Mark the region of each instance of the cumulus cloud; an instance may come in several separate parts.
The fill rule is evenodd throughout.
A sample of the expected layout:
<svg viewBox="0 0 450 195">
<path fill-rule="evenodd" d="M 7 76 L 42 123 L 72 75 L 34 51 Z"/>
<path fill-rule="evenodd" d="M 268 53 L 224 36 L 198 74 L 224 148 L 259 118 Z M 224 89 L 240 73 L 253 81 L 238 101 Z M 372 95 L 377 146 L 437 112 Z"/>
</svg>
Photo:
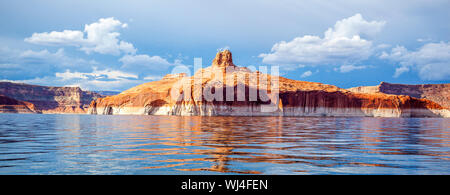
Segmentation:
<svg viewBox="0 0 450 195">
<path fill-rule="evenodd" d="M 225 46 L 225 47 L 218 48 L 217 51 L 218 52 L 220 52 L 226 50 L 230 50 L 230 47 L 229 46 Z"/>
<path fill-rule="evenodd" d="M 0 69 L 0 79 L 28 79 L 36 77 L 41 77 L 54 74 L 56 72 L 62 71 L 66 69 L 76 69 L 80 71 L 87 71 L 92 70 L 92 66 L 96 66 L 100 64 L 93 60 L 87 60 L 80 58 L 68 57 L 63 48 L 53 52 L 45 49 L 43 50 L 26 50 L 24 51 L 20 50 L 5 48 L 0 49 Z"/>
<path fill-rule="evenodd" d="M 93 71 L 83 72 L 66 70 L 63 72 L 57 72 L 53 75 L 50 75 L 28 79 L 14 80 L 14 82 L 19 82 L 23 83 L 40 85 L 51 86 L 76 86 L 80 87 L 85 90 L 100 90 L 98 91 L 107 90 L 124 90 L 142 83 L 146 81 L 138 79 L 137 75 L 117 70 L 111 69 L 99 69 L 96 67 L 94 67 Z"/>
<path fill-rule="evenodd" d="M 161 74 L 166 71 L 171 67 L 178 65 L 183 65 L 181 60 L 177 59 L 172 63 L 163 58 L 159 56 L 151 56 L 144 54 L 140 55 L 126 55 L 119 59 L 122 64 L 120 69 L 130 72 L 135 73 L 141 78 L 146 77 L 149 75 Z M 151 79 L 145 79 L 148 80 L 153 80 Z"/>
<path fill-rule="evenodd" d="M 138 76 L 133 74 L 128 73 L 116 70 L 107 69 L 103 70 L 98 70 L 95 66 L 93 72 L 84 73 L 76 72 L 72 72 L 69 70 L 64 71 L 66 72 L 61 73 L 59 72 L 55 73 L 55 76 L 60 78 L 64 80 L 79 79 L 93 79 L 91 80 L 108 79 L 118 80 L 129 79 L 138 79 Z"/>
<path fill-rule="evenodd" d="M 25 41 L 30 43 L 43 45 L 72 46 L 80 47 L 80 49 L 88 54 L 94 52 L 105 54 L 119 55 L 121 53 L 133 54 L 137 52 L 132 44 L 118 39 L 121 34 L 117 31 L 121 28 L 126 28 L 127 24 L 115 19 L 112 17 L 110 18 L 102 18 L 95 22 L 94 23 L 85 25 L 84 32 L 76 30 L 68 30 L 37 33 L 33 33 L 31 37 L 26 38 Z"/>
<path fill-rule="evenodd" d="M 122 69 L 123 68 L 128 68 L 137 69 L 141 68 L 148 69 L 159 69 L 164 68 L 164 69 L 172 65 L 171 63 L 170 63 L 165 59 L 159 56 L 151 56 L 143 54 L 144 55 L 126 55 L 119 59 L 119 61 L 123 63 Z"/>
<path fill-rule="evenodd" d="M 145 77 L 144 76 L 144 80 L 150 80 L 151 81 L 160 80 L 164 77 L 161 76 L 149 75 Z"/>
<path fill-rule="evenodd" d="M 399 77 L 403 73 L 410 71 L 412 69 L 417 71 L 420 78 L 424 80 L 448 80 L 450 77 L 450 42 L 441 42 L 439 43 L 428 43 L 419 48 L 417 51 L 410 51 L 402 46 L 398 46 L 392 49 L 390 53 L 384 52 L 380 55 L 380 59 L 387 59 L 399 63 L 399 66 L 396 70 L 394 77 Z"/>
<path fill-rule="evenodd" d="M 385 21 L 367 21 L 359 14 L 350 17 L 336 22 L 333 28 L 329 28 L 324 34 L 323 38 L 318 36 L 308 35 L 294 38 L 291 42 L 282 41 L 274 45 L 271 50 L 271 53 L 261 54 L 258 56 L 262 58 L 264 63 L 281 65 L 298 64 L 316 65 L 319 64 L 350 64 L 364 60 L 372 55 L 374 48 L 371 41 L 367 39 L 380 31 L 385 24 Z"/>
<path fill-rule="evenodd" d="M 338 68 L 334 68 L 335 71 L 340 71 L 338 72 L 345 73 L 350 72 L 356 70 L 360 70 L 365 69 L 369 67 L 370 67 L 372 66 L 360 65 L 362 66 L 350 65 L 342 65 Z"/>
<path fill-rule="evenodd" d="M 78 46 L 84 42 L 84 36 L 83 32 L 79 31 L 67 30 L 65 30 L 61 32 L 53 31 L 49 33 L 48 32 L 38 33 L 33 33 L 31 37 L 25 39 L 26 42 L 28 42 L 36 44 L 47 45 L 65 45 Z"/>
<path fill-rule="evenodd" d="M 138 55 L 125 55 L 121 60 L 122 65 L 105 65 L 93 60 L 88 60 L 81 58 L 75 58 L 67 55 L 63 48 L 55 51 L 51 51 L 46 49 L 40 50 L 25 50 L 11 49 L 4 46 L 0 46 L 0 80 L 22 82 L 32 84 L 54 86 L 78 86 L 87 90 L 124 90 L 139 84 L 147 82 L 161 79 L 165 72 L 169 66 L 174 66 L 181 63 L 181 60 L 175 60 L 172 64 L 165 59 L 158 56 Z"/>
<path fill-rule="evenodd" d="M 108 67 L 93 60 L 87 60 L 80 58 L 69 57 L 63 49 L 58 49 L 57 51 L 41 50 L 24 50 L 12 49 L 5 47 L 0 47 L 0 80 L 26 83 L 31 84 L 51 86 L 78 86 L 86 90 L 123 90 L 148 81 L 139 79 L 137 75 L 108 66 Z"/>
<path fill-rule="evenodd" d="M 397 78 L 402 74 L 406 72 L 409 72 L 410 68 L 409 70 L 409 67 L 403 66 L 396 68 L 395 72 L 393 76 L 395 78 Z"/>
<path fill-rule="evenodd" d="M 83 89 L 88 90 L 109 91 L 115 91 L 117 90 L 122 91 L 130 88 L 143 83 L 142 81 L 138 80 L 124 79 L 126 80 L 84 80 L 76 84 L 79 86 Z"/>
<path fill-rule="evenodd" d="M 310 71 L 306 71 L 299 77 L 304 78 L 305 78 L 310 76 L 314 73 Z"/>
<path fill-rule="evenodd" d="M 49 86 L 78 86 L 84 90 L 101 91 L 106 91 L 110 90 L 113 91 L 120 90 L 124 90 L 132 87 L 142 83 L 144 81 L 133 79 L 101 79 L 83 78 L 79 78 L 75 77 L 71 79 L 64 79 L 60 77 L 52 76 L 45 76 L 43 77 L 37 77 L 32 79 L 20 80 L 15 80 L 12 82 L 17 82 L 31 84 Z"/>
</svg>

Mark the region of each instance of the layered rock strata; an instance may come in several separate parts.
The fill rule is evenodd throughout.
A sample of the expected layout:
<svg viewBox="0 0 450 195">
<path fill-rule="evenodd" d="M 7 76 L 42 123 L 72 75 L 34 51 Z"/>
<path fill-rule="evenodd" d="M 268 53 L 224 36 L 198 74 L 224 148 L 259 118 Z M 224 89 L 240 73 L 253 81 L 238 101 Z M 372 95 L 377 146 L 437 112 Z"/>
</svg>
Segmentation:
<svg viewBox="0 0 450 195">
<path fill-rule="evenodd" d="M 446 108 L 450 108 L 450 84 L 429 84 L 415 85 L 397 84 L 393 84 L 385 82 L 381 82 L 378 86 L 366 86 L 356 87 L 348 89 L 349 91 L 361 93 L 381 93 L 397 95 L 405 95 L 417 98 L 422 98 L 430 100 L 435 102 Z"/>
<path fill-rule="evenodd" d="M 429 100 L 400 95 L 355 93 L 335 86 L 312 82 L 298 81 L 254 71 L 244 67 L 240 67 L 233 64 L 231 52 L 227 50 L 218 53 L 213 61 L 212 66 L 198 70 L 194 75 L 189 77 L 183 74 L 168 75 L 159 81 L 150 82 L 132 88 L 117 95 L 98 99 L 90 103 L 88 114 L 112 114 L 165 115 L 180 115 L 189 116 L 193 115 L 210 116 L 358 116 L 381 117 L 450 117 L 449 111 L 438 104 Z"/>
<path fill-rule="evenodd" d="M 36 111 L 34 104 L 27 102 L 17 100 L 3 95 L 0 95 L 0 113 L 40 113 L 37 109 Z"/>
<path fill-rule="evenodd" d="M 0 94 L 4 95 L 17 100 L 29 102 L 35 105 L 35 109 L 40 111 L 43 113 L 86 113 L 88 107 L 91 101 L 104 96 L 97 93 L 82 90 L 78 87 L 51 87 L 8 82 L 0 82 Z"/>
</svg>

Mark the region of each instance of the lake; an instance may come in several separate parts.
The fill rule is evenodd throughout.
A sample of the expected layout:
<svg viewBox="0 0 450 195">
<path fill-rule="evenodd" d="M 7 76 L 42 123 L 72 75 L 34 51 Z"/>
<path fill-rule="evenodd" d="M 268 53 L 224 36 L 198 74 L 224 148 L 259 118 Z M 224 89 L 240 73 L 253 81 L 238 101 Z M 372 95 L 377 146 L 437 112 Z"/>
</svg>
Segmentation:
<svg viewBox="0 0 450 195">
<path fill-rule="evenodd" d="M 377 118 L 355 117 L 348 118 L 330 117 L 197 117 L 169 116 L 124 116 L 21 114 L 0 114 L 0 174 L 388 174 L 450 174 L 450 119 L 440 118 Z"/>
</svg>

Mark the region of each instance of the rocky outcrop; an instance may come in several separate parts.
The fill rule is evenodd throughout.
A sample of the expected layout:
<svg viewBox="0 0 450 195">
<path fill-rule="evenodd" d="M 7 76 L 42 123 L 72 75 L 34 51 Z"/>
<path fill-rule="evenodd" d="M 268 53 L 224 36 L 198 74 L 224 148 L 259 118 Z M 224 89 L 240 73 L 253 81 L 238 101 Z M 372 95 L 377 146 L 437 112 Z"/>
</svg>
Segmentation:
<svg viewBox="0 0 450 195">
<path fill-rule="evenodd" d="M 17 100 L 3 95 L 0 95 L 0 113 L 40 113 L 37 109 L 36 111 L 34 104 L 27 102 Z"/>
<path fill-rule="evenodd" d="M 441 106 L 429 100 L 400 95 L 355 93 L 335 86 L 312 82 L 298 81 L 262 73 L 257 71 L 252 71 L 247 68 L 234 65 L 232 59 L 230 51 L 226 50 L 218 53 L 213 61 L 212 66 L 199 70 L 191 77 L 181 74 L 167 76 L 160 80 L 143 84 L 132 88 L 117 95 L 98 99 L 91 102 L 88 112 L 92 114 L 125 114 L 166 115 L 239 116 L 359 116 L 382 117 L 450 117 L 449 111 Z"/>
<path fill-rule="evenodd" d="M 385 82 L 381 82 L 380 85 L 374 86 L 366 86 L 356 87 L 348 89 L 349 91 L 361 93 L 381 93 L 397 95 L 405 95 L 417 98 L 421 98 L 433 101 L 433 102 L 437 103 L 446 108 L 450 108 L 450 84 L 429 84 L 415 85 L 397 84 L 393 84 Z"/>
<path fill-rule="evenodd" d="M 212 63 L 212 66 L 215 67 L 223 68 L 230 67 L 235 67 L 235 65 L 233 63 L 232 57 L 232 53 L 228 50 L 223 50 L 225 51 L 218 52 Z"/>
<path fill-rule="evenodd" d="M 31 103 L 35 106 L 35 109 L 44 113 L 86 113 L 88 107 L 91 101 L 104 96 L 97 93 L 82 90 L 78 87 L 51 87 L 8 82 L 0 82 L 0 94 L 1 94 L 20 101 L 25 101 Z"/>
</svg>

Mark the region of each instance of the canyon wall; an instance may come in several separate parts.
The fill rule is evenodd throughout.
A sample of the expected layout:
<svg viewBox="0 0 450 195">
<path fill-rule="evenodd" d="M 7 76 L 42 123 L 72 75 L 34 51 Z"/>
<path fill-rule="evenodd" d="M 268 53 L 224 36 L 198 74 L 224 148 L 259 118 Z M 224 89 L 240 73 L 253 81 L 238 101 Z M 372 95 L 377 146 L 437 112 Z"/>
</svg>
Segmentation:
<svg viewBox="0 0 450 195">
<path fill-rule="evenodd" d="M 450 84 L 429 84 L 415 85 L 397 84 L 393 84 L 385 82 L 381 82 L 380 85 L 374 86 L 366 86 L 356 87 L 348 89 L 349 91 L 361 93 L 377 93 L 381 92 L 381 93 L 397 95 L 405 95 L 417 98 L 422 98 L 433 101 L 448 109 L 450 106 Z"/>
<path fill-rule="evenodd" d="M 39 113 L 41 112 L 35 109 L 35 105 L 29 102 L 20 101 L 3 95 L 0 95 L 0 113 Z"/>
<path fill-rule="evenodd" d="M 89 106 L 90 102 L 100 97 L 105 97 L 97 93 L 82 90 L 78 87 L 51 87 L 8 82 L 0 82 L 0 94 L 21 101 L 25 101 L 31 103 L 35 106 L 35 109 L 43 113 L 86 113 L 87 109 Z"/>
<path fill-rule="evenodd" d="M 449 110 L 432 101 L 403 95 L 393 95 L 381 93 L 362 93 L 354 92 L 331 85 L 312 82 L 298 81 L 262 73 L 257 71 L 252 71 L 247 68 L 234 65 L 230 51 L 226 50 L 218 53 L 213 61 L 212 66 L 198 70 L 193 76 L 189 77 L 184 74 L 168 75 L 159 81 L 150 82 L 132 88 L 117 95 L 98 99 L 91 102 L 87 113 L 94 114 L 106 114 L 111 115 L 122 114 L 157 115 L 180 115 L 189 116 L 193 115 L 210 116 L 358 116 L 381 117 L 450 117 Z M 224 94 L 213 99 L 208 99 L 204 94 Z M 252 92 L 257 91 L 257 97 L 252 99 Z"/>
</svg>

